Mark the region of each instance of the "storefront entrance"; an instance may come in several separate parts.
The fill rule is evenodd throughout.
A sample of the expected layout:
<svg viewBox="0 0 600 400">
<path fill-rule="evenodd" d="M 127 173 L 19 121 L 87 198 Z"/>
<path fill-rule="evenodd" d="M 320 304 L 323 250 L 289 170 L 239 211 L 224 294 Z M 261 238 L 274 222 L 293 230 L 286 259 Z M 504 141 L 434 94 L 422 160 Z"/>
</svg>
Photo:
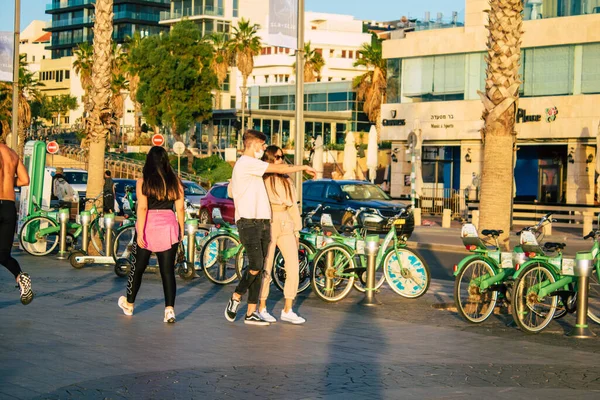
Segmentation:
<svg viewBox="0 0 600 400">
<path fill-rule="evenodd" d="M 518 145 L 517 158 L 515 170 L 516 192 L 515 201 L 521 202 L 558 203 L 565 203 L 567 149 L 567 145 Z"/>
</svg>

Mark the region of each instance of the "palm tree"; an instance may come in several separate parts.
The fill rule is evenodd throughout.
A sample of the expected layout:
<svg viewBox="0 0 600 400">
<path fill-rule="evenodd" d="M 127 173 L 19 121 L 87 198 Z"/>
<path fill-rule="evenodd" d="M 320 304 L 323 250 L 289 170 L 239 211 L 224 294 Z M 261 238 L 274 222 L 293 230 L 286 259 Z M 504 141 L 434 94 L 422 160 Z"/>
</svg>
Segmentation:
<svg viewBox="0 0 600 400">
<path fill-rule="evenodd" d="M 77 98 L 70 95 L 66 94 L 64 95 L 60 95 L 54 96 L 50 99 L 49 108 L 50 112 L 57 115 L 57 126 L 61 126 L 61 115 L 65 115 L 69 111 L 77 109 L 78 105 Z"/>
<path fill-rule="evenodd" d="M 122 119 L 124 115 L 124 111 L 125 93 L 122 92 L 129 88 L 129 83 L 126 78 L 123 74 L 119 73 L 119 74 L 113 76 L 111 87 L 111 101 L 114 115 L 114 119 L 117 135 L 120 131 Z"/>
<path fill-rule="evenodd" d="M 364 43 L 359 51 L 360 58 L 353 63 L 354 67 L 364 67 L 368 70 L 363 74 L 354 78 L 353 82 L 353 86 L 357 91 L 357 100 L 363 102 L 363 109 L 369 120 L 376 125 L 378 138 L 381 132 L 381 106 L 386 100 L 387 72 L 387 66 L 386 61 L 382 56 L 382 47 L 380 39 L 374 37 L 372 43 Z"/>
<path fill-rule="evenodd" d="M 247 84 L 247 80 L 253 70 L 254 64 L 254 56 L 260 55 L 261 45 L 260 37 L 258 35 L 258 30 L 261 27 L 257 24 L 251 24 L 249 20 L 243 18 L 238 21 L 238 26 L 233 28 L 233 33 L 231 41 L 231 47 L 230 51 L 235 58 L 235 62 L 236 66 L 242 75 L 242 126 L 241 132 L 243 133 L 245 129 L 245 113 Z M 238 139 L 238 143 L 242 142 Z"/>
<path fill-rule="evenodd" d="M 229 72 L 229 68 L 232 63 L 232 55 L 230 49 L 231 45 L 227 36 L 223 33 L 214 33 L 207 38 L 213 46 L 214 52 L 214 56 L 211 65 L 211 67 L 217 78 L 218 83 L 217 96 L 216 95 L 215 109 L 220 109 L 221 104 L 221 90 Z"/>
<path fill-rule="evenodd" d="M 141 134 L 141 117 L 139 116 L 141 112 L 141 104 L 138 102 L 136 97 L 140 82 L 139 75 L 135 67 L 135 61 L 132 55 L 133 50 L 139 47 L 143 39 L 137 30 L 132 37 L 127 37 L 123 48 L 125 52 L 126 56 L 124 60 L 124 68 L 125 76 L 129 84 L 129 95 L 134 105 L 134 134 L 137 139 Z"/>
<path fill-rule="evenodd" d="M 74 52 L 75 58 L 73 62 L 73 67 L 75 71 L 79 76 L 81 85 L 84 91 L 83 100 L 84 111 L 83 118 L 83 124 L 87 134 L 89 131 L 88 121 L 92 105 L 90 96 L 90 92 L 92 84 L 91 78 L 93 58 L 93 49 L 92 45 L 86 42 L 82 42 Z"/>
<path fill-rule="evenodd" d="M 311 48 L 311 43 L 310 41 L 304 44 L 304 69 L 303 73 L 304 77 L 304 82 L 307 83 L 314 82 L 321 77 L 320 75 L 321 71 L 325 64 L 325 62 L 320 52 L 318 52 L 314 49 Z M 294 73 L 296 73 L 296 64 L 294 61 L 293 65 Z"/>
<path fill-rule="evenodd" d="M 86 196 L 94 199 L 102 191 L 104 180 L 104 163 L 106 138 L 113 124 L 112 119 L 111 89 L 113 61 L 111 49 L 113 26 L 113 0 L 96 0 L 96 6 L 94 28 L 93 53 L 93 61 L 91 79 L 92 86 L 90 93 L 92 103 L 90 129 L 87 138 L 89 144 L 88 167 L 89 175 Z"/>
<path fill-rule="evenodd" d="M 522 18 L 523 4 L 521 0 L 492 0 L 490 5 L 488 29 L 489 33 L 487 45 L 485 93 L 479 92 L 484 106 L 483 116 L 484 126 L 482 130 L 483 146 L 483 165 L 481 182 L 480 211 L 480 227 L 504 230 L 501 240 L 503 248 L 509 249 L 508 236 L 511 223 L 514 148 L 516 137 L 514 126 L 519 94 L 520 79 L 519 72 L 521 53 Z"/>
</svg>

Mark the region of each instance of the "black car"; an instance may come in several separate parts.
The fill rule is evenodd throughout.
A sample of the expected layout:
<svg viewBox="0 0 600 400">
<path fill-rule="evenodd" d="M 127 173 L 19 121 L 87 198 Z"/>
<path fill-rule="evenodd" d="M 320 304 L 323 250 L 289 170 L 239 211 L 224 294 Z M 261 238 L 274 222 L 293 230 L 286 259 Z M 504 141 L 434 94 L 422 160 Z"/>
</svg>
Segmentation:
<svg viewBox="0 0 600 400">
<path fill-rule="evenodd" d="M 388 232 L 387 217 L 394 217 L 407 207 L 404 203 L 392 199 L 378 186 L 367 181 L 348 180 L 335 180 L 325 179 L 307 181 L 303 183 L 303 204 L 302 211 L 306 213 L 314 209 L 320 204 L 328 208 L 325 212 L 330 214 L 336 227 L 349 223 L 346 209 L 351 208 L 357 210 L 362 207 L 377 209 L 384 218 L 368 218 L 361 222 L 372 232 Z M 410 211 L 406 217 L 406 225 L 403 230 L 409 235 L 414 228 L 414 216 Z M 320 214 L 315 214 L 315 221 L 320 219 Z"/>
</svg>

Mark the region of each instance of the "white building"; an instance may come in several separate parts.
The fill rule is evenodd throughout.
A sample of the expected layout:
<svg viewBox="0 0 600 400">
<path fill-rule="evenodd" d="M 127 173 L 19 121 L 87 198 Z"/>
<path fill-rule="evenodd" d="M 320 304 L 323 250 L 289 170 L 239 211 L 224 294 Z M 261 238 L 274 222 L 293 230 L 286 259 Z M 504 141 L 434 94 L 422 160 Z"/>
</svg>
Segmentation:
<svg viewBox="0 0 600 400">
<path fill-rule="evenodd" d="M 20 44 L 19 51 L 21 55 L 26 54 L 26 60 L 28 64 L 28 69 L 34 73 L 39 72 L 41 61 L 51 57 L 51 51 L 44 49 L 50 43 L 50 34 L 42 30 L 46 26 L 46 22 L 39 20 L 34 20 L 21 32 L 20 39 Z"/>
</svg>

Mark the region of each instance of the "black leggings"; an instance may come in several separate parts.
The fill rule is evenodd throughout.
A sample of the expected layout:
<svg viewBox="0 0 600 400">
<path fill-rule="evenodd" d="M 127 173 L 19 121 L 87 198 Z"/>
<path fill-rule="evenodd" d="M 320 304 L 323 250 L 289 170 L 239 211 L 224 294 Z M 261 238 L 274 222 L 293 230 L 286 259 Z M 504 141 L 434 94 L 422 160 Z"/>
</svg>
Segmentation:
<svg viewBox="0 0 600 400">
<path fill-rule="evenodd" d="M 15 202 L 10 200 L 0 200 L 0 264 L 4 266 L 17 278 L 22 271 L 19 264 L 11 255 L 17 219 L 17 216 Z"/>
<path fill-rule="evenodd" d="M 178 248 L 178 244 L 174 244 L 171 249 L 161 252 L 156 252 L 162 281 L 165 300 L 165 307 L 174 307 L 176 292 L 176 283 L 174 266 Z M 135 234 L 132 253 L 132 267 L 128 277 L 127 290 L 127 302 L 134 303 L 138 292 L 140 288 L 143 275 L 149 262 L 150 257 L 152 253 L 150 250 L 138 247 L 137 242 L 137 234 Z"/>
</svg>

